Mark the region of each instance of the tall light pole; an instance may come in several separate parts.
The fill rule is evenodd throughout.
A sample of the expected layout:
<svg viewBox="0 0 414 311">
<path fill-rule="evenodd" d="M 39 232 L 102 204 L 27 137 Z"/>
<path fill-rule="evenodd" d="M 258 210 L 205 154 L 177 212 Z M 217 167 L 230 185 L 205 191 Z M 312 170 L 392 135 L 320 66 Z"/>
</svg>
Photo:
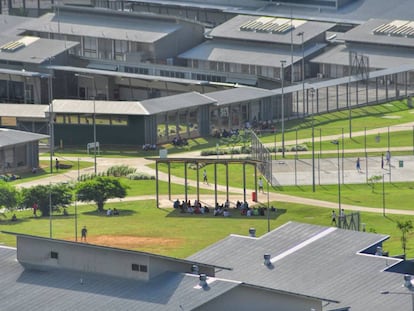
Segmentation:
<svg viewBox="0 0 414 311">
<path fill-rule="evenodd" d="M 339 211 L 338 215 L 340 218 L 341 212 L 341 188 L 340 183 L 341 185 L 340 174 L 340 164 L 339 147 L 339 140 L 335 140 L 331 142 L 331 143 L 337 146 L 337 156 L 338 174 L 338 207 Z"/>
<path fill-rule="evenodd" d="M 299 33 L 296 35 L 301 37 L 301 41 L 302 59 L 302 68 L 301 72 L 302 88 L 303 106 L 304 108 L 305 106 L 305 63 L 304 46 L 304 33 L 303 31 Z"/>
<path fill-rule="evenodd" d="M 384 218 L 385 216 L 385 184 L 384 180 L 385 174 L 383 174 L 382 177 L 382 201 L 383 213 Z"/>
<path fill-rule="evenodd" d="M 291 52 L 291 82 L 293 85 L 294 79 L 294 67 L 293 62 L 294 64 L 293 57 L 293 10 L 291 5 L 290 8 L 290 25 L 291 31 L 290 29 L 290 34 Z"/>
<path fill-rule="evenodd" d="M 314 96 L 315 90 L 313 87 L 311 90 L 310 88 L 312 103 L 312 119 L 311 117 L 312 135 L 312 189 L 314 193 L 315 191 L 315 155 L 314 136 Z"/>
<path fill-rule="evenodd" d="M 386 204 L 385 199 L 385 175 L 389 174 L 390 173 L 385 173 L 383 174 L 382 175 L 382 201 L 383 215 L 385 218 L 385 208 Z"/>
<path fill-rule="evenodd" d="M 50 173 L 53 173 L 53 164 L 54 144 L 54 128 L 53 107 L 53 87 L 52 82 L 53 84 L 53 78 L 51 72 L 49 72 L 48 85 L 49 108 L 49 131 L 50 159 Z M 49 56 L 49 65 L 51 65 L 51 59 Z"/>
<path fill-rule="evenodd" d="M 50 238 L 52 238 L 52 185 L 53 184 L 49 183 L 49 224 Z"/>
<path fill-rule="evenodd" d="M 285 118 L 284 111 L 284 68 L 286 61 L 284 60 L 282 60 L 280 61 L 281 65 L 281 92 L 282 90 L 281 98 L 281 102 L 282 126 L 282 156 L 284 159 L 285 155 L 285 137 L 284 118 Z"/>
<path fill-rule="evenodd" d="M 97 157 L 96 150 L 97 146 L 96 129 L 96 102 L 95 104 L 97 92 L 96 85 L 95 77 L 86 75 L 79 74 L 75 74 L 75 76 L 90 79 L 93 81 L 94 94 L 93 99 L 93 131 L 94 151 L 94 171 L 95 177 L 97 174 Z"/>
<path fill-rule="evenodd" d="M 78 232 L 77 213 L 77 207 L 78 195 L 79 194 L 75 193 L 75 239 L 76 243 L 78 240 Z M 78 157 L 77 162 L 77 180 L 79 183 L 80 175 L 80 161 Z"/>
</svg>

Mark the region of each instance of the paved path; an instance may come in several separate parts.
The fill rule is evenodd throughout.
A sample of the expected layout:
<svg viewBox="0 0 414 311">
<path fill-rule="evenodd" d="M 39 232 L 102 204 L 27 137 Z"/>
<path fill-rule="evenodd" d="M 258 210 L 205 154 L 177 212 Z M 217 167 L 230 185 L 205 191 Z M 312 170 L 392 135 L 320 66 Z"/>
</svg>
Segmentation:
<svg viewBox="0 0 414 311">
<path fill-rule="evenodd" d="M 154 162 L 152 161 L 142 158 L 98 158 L 97 163 L 98 171 L 104 171 L 111 166 L 123 164 L 137 168 L 137 171 L 151 175 L 155 175 L 155 171 L 147 165 Z M 397 168 L 399 159 L 394 159 L 394 163 L 387 170 L 381 170 L 378 165 L 376 169 L 372 171 L 391 179 L 390 170 L 393 181 L 397 180 L 406 181 L 414 180 L 414 156 L 404 158 L 404 169 Z M 278 193 L 270 192 L 268 201 L 285 202 L 310 205 L 333 209 L 338 209 L 338 203 L 299 197 Z M 77 179 L 78 174 L 91 174 L 94 170 L 93 166 L 79 171 L 75 169 L 61 174 L 57 174 L 37 180 L 20 184 L 19 187 L 29 187 L 33 185 L 72 181 Z M 336 184 L 338 173 L 337 159 L 336 157 L 324 160 L 329 167 L 319 167 L 319 172 L 324 171 L 322 184 Z M 294 160 L 282 160 L 283 164 L 278 164 L 276 176 L 280 184 L 292 184 Z M 343 163 L 344 170 L 343 177 L 347 183 L 356 181 L 350 176 L 356 176 L 359 182 L 366 182 L 366 173 L 356 173 L 353 159 Z M 312 179 L 309 163 L 301 159 L 302 166 L 298 172 L 300 176 L 298 184 L 309 184 Z M 382 213 L 383 209 L 343 204 L 340 206 L 346 210 Z M 229 187 L 229 198 L 232 203 L 243 199 L 243 189 Z M 155 194 L 136 197 L 129 197 L 122 199 L 109 200 L 113 202 L 144 200 L 155 200 Z M 160 200 L 160 207 L 172 207 L 173 201 L 178 198 L 172 197 L 170 201 L 167 195 L 161 195 Z M 387 209 L 386 214 L 414 215 L 414 211 L 409 210 Z M 209 195 L 200 195 L 200 201 L 207 205 L 214 205 L 214 194 Z M 389 131 L 401 131 L 414 126 L 414 122 L 396 126 L 390 126 Z M 180 153 L 180 157 L 194 158 L 201 156 L 199 151 Z M 267 205 L 268 193 L 260 193 L 257 198 L 260 204 Z M 388 127 L 367 131 L 367 133 L 374 134 L 388 132 Z M 171 176 L 171 183 L 184 184 L 185 180 L 179 177 Z M 168 178 L 166 173 L 159 172 L 159 179 L 167 182 Z M 254 189 L 246 189 L 246 197 L 249 202 Z M 332 140 L 338 138 L 338 135 L 324 136 L 321 140 Z M 200 183 L 200 188 L 213 190 L 213 186 Z M 78 160 L 94 162 L 92 157 L 83 157 Z M 225 195 L 218 195 L 218 201 L 223 203 L 226 199 Z M 354 137 L 364 135 L 365 131 L 352 133 Z M 76 165 L 78 158 L 65 158 L 70 161 Z M 196 181 L 188 180 L 189 186 L 196 187 Z M 219 185 L 218 191 L 226 191 L 225 186 Z M 377 162 L 381 159 L 373 157 L 371 161 Z M 347 152 L 361 152 L 361 150 L 347 150 Z M 405 149 L 406 147 L 392 149 L 392 151 Z M 195 200 L 195 195 L 191 195 L 188 199 Z M 371 151 L 384 151 L 381 149 L 370 149 Z M 296 142 L 287 141 L 287 145 Z M 318 174 L 319 179 L 323 176 Z M 49 160 L 49 157 L 43 158 Z M 362 166 L 364 170 L 364 162 Z"/>
</svg>

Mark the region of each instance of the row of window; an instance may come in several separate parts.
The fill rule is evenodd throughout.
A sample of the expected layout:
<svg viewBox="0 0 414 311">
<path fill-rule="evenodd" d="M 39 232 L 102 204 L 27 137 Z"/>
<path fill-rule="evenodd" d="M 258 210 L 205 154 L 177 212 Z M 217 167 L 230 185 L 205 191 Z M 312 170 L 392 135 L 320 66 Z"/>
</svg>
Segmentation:
<svg viewBox="0 0 414 311">
<path fill-rule="evenodd" d="M 88 125 L 92 125 L 94 121 L 93 119 L 93 115 L 86 115 L 68 114 L 66 115 L 57 115 L 54 121 L 57 124 L 71 124 Z M 121 126 L 128 126 L 128 118 L 124 116 L 108 116 L 96 116 L 95 121 L 95 125 Z"/>
</svg>

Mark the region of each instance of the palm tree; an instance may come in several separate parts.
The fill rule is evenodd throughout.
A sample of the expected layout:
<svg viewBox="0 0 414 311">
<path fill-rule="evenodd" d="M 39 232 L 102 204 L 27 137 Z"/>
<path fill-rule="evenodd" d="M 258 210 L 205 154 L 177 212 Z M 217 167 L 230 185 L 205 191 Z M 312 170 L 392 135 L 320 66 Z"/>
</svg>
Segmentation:
<svg viewBox="0 0 414 311">
<path fill-rule="evenodd" d="M 404 260 L 406 257 L 406 253 L 407 239 L 407 235 L 413 228 L 412 222 L 411 220 L 407 220 L 405 221 L 397 221 L 397 227 L 401 232 L 402 233 L 401 240 L 404 256 Z"/>
</svg>

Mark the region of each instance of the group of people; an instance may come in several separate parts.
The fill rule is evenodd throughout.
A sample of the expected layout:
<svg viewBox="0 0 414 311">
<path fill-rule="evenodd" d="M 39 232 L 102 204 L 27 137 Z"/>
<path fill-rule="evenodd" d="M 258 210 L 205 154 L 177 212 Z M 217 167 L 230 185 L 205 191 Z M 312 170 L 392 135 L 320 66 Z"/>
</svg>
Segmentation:
<svg viewBox="0 0 414 311">
<path fill-rule="evenodd" d="M 177 136 L 173 138 L 172 143 L 175 146 L 187 146 L 188 144 L 188 142 L 186 138 L 181 138 L 180 134 L 179 136 L 178 134 Z"/>
<path fill-rule="evenodd" d="M 234 136 L 238 136 L 239 134 L 239 129 L 232 129 L 228 130 L 224 129 L 219 129 L 221 130 L 215 130 L 213 134 L 213 137 L 218 138 L 226 138 L 230 137 L 234 135 Z"/>
<path fill-rule="evenodd" d="M 267 207 L 264 207 L 260 206 L 256 208 L 257 207 L 249 207 L 249 205 L 246 201 L 242 202 L 241 201 L 237 201 L 236 204 L 236 209 L 240 210 L 241 215 L 244 216 L 250 217 L 251 216 L 265 216 L 265 212 L 267 211 Z M 273 206 L 270 207 L 270 212 L 276 212 L 276 208 Z"/>
<path fill-rule="evenodd" d="M 180 209 L 181 213 L 198 214 L 202 214 L 209 213 L 210 209 L 206 206 L 202 206 L 200 202 L 196 200 L 195 200 L 193 205 L 191 204 L 191 200 L 185 201 L 180 202 L 178 198 L 173 204 L 173 208 L 176 209 Z"/>
<path fill-rule="evenodd" d="M 142 150 L 144 151 L 157 150 L 157 146 L 154 144 L 143 144 L 142 146 Z"/>
<path fill-rule="evenodd" d="M 384 161 L 384 154 L 381 155 L 381 169 L 384 169 L 384 165 L 385 165 L 389 166 L 391 162 L 391 155 L 390 151 L 386 151 L 385 156 L 385 164 Z M 358 172 L 361 172 L 361 160 L 359 156 L 356 161 L 356 168 Z"/>
<path fill-rule="evenodd" d="M 112 215 L 116 216 L 119 216 L 119 212 L 115 207 L 113 210 L 110 208 L 109 208 L 106 213 L 107 216 L 114 216 Z"/>
<path fill-rule="evenodd" d="M 331 225 L 337 225 L 337 218 L 338 218 L 336 213 L 335 210 L 332 210 L 331 217 Z M 341 209 L 339 215 L 339 220 L 342 224 L 346 219 L 346 215 L 344 209 Z"/>
</svg>

